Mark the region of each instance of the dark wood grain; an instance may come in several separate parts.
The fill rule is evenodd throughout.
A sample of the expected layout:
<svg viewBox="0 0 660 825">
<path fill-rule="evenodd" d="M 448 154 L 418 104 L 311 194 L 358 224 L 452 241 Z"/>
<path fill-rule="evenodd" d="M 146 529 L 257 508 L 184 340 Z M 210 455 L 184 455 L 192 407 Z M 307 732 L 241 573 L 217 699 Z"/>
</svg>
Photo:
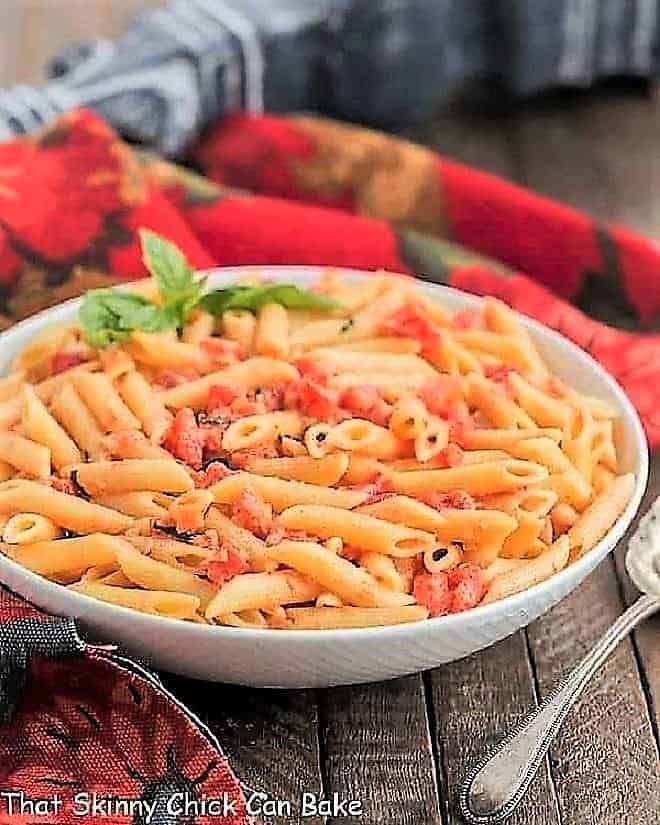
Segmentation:
<svg viewBox="0 0 660 825">
<path fill-rule="evenodd" d="M 364 814 L 356 817 L 329 819 L 329 825 L 365 825 L 371 823 L 382 825 L 441 825 L 440 808 L 422 678 L 418 675 L 374 685 L 335 688 L 321 693 L 324 770 L 328 790 L 338 792 L 341 798 L 361 800 Z"/>
<path fill-rule="evenodd" d="M 235 771 L 248 788 L 267 795 L 270 799 L 288 801 L 292 804 L 292 816 L 264 816 L 263 821 L 268 825 L 296 825 L 304 821 L 305 825 L 321 825 L 324 820 L 320 817 L 300 818 L 302 795 L 307 792 L 322 796 L 324 790 L 320 766 L 318 705 L 313 691 L 270 691 L 218 685 L 169 676 L 164 676 L 169 688 L 210 726 L 218 737 Z"/>
<path fill-rule="evenodd" d="M 488 649 L 463 660 L 446 665 L 427 674 L 433 732 L 443 780 L 447 822 L 458 825 L 462 821 L 457 812 L 457 796 L 461 783 L 469 769 L 517 723 L 536 702 L 532 672 L 524 632 L 520 632 Z M 523 803 L 510 821 L 512 825 L 553 825 L 560 823 L 551 776 L 546 761 Z"/>
</svg>

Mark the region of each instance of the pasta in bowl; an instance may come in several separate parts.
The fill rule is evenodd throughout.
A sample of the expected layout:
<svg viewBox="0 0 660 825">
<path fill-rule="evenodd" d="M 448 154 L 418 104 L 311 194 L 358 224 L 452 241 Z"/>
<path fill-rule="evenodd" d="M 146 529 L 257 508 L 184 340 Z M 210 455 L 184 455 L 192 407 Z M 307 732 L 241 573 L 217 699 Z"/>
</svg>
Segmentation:
<svg viewBox="0 0 660 825">
<path fill-rule="evenodd" d="M 25 321 L 3 336 L 9 372 L 0 382 L 0 520 L 2 531 L 0 575 L 10 587 L 48 610 L 78 617 L 101 638 L 121 641 L 160 667 L 204 678 L 274 686 L 313 686 L 379 679 L 430 667 L 482 648 L 532 620 L 576 586 L 619 539 L 638 505 L 647 478 L 645 444 L 637 416 L 617 385 L 586 355 L 556 334 L 517 316 L 500 303 L 386 274 L 266 267 L 260 271 L 218 270 L 206 286 L 219 287 L 194 303 L 184 320 L 143 319 L 151 305 L 166 309 L 169 298 L 158 278 L 121 290 L 138 298 L 137 328 L 107 320 L 102 311 L 116 296 L 90 295 Z"/>
</svg>

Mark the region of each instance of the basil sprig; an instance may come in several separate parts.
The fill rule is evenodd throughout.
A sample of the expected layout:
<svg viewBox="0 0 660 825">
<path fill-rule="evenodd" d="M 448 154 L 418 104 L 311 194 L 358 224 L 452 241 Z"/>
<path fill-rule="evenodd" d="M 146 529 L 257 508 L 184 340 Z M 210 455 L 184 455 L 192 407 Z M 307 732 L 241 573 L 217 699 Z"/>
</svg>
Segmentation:
<svg viewBox="0 0 660 825">
<path fill-rule="evenodd" d="M 277 303 L 286 307 L 326 311 L 342 308 L 337 301 L 315 292 L 303 289 L 293 284 L 277 283 L 254 286 L 238 285 L 206 292 L 206 278 L 197 278 L 181 250 L 174 244 L 149 230 L 141 229 L 140 234 L 144 264 L 157 284 L 161 301 L 157 303 L 121 288 L 106 288 L 89 291 L 84 297 L 79 313 L 79 319 L 85 339 L 94 348 L 104 348 L 113 343 L 125 340 L 135 331 L 156 332 L 183 328 L 194 310 L 198 308 L 219 317 L 228 309 L 243 309 L 254 313 L 265 304 Z"/>
</svg>

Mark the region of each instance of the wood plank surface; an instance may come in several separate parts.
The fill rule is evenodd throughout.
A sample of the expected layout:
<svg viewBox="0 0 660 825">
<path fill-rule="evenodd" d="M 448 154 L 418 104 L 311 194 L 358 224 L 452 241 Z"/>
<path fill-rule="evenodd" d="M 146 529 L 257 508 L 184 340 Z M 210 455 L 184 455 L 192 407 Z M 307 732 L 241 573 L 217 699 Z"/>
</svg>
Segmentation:
<svg viewBox="0 0 660 825">
<path fill-rule="evenodd" d="M 300 815 L 303 794 L 307 792 L 322 796 L 324 790 L 320 764 L 318 703 L 314 691 L 271 691 L 221 685 L 164 675 L 167 686 L 203 720 L 217 735 L 235 771 L 246 786 L 254 791 L 267 794 L 270 799 L 289 801 L 293 809 L 292 816 L 263 816 L 264 825 L 291 825 L 303 822 L 307 825 L 324 825 L 324 817 L 310 816 L 302 820 Z"/>
<path fill-rule="evenodd" d="M 328 819 L 329 825 L 362 825 L 373 822 L 382 825 L 438 825 L 442 822 L 423 682 L 420 674 L 378 684 L 335 688 L 321 692 L 321 709 L 324 774 L 328 790 L 338 792 L 341 799 L 359 800 L 364 804 L 361 816 Z"/>
</svg>

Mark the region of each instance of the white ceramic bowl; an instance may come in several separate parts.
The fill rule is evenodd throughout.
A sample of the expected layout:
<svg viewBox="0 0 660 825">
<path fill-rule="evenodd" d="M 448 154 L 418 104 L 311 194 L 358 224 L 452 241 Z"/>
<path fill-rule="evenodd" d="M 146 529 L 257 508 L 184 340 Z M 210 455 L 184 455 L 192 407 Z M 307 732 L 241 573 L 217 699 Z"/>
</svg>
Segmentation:
<svg viewBox="0 0 660 825">
<path fill-rule="evenodd" d="M 202 679 L 264 687 L 320 687 L 380 680 L 431 668 L 481 650 L 529 624 L 572 591 L 619 542 L 637 510 L 647 482 L 648 468 L 647 444 L 639 418 L 619 385 L 588 355 L 561 335 L 526 317 L 521 317 L 551 369 L 571 386 L 608 401 L 621 411 L 617 440 L 622 470 L 636 473 L 636 485 L 629 505 L 605 538 L 580 560 L 541 584 L 503 600 L 462 613 L 416 623 L 378 628 L 316 631 L 282 631 L 203 626 L 147 615 L 97 601 L 45 580 L 0 555 L 0 581 L 47 612 L 77 618 L 81 627 L 95 640 L 118 643 L 158 668 Z M 80 301 L 74 300 L 43 312 L 19 324 L 0 336 L 0 375 L 6 371 L 12 359 L 42 328 L 74 319 Z M 450 288 L 419 284 L 420 288 L 455 311 L 478 306 L 480 299 Z M 316 267 L 260 267 L 266 277 L 306 285 L 317 278 L 321 270 Z M 212 286 L 230 283 L 245 272 L 239 268 L 225 268 L 211 273 Z M 345 277 L 358 280 L 366 274 L 348 270 Z"/>
</svg>

